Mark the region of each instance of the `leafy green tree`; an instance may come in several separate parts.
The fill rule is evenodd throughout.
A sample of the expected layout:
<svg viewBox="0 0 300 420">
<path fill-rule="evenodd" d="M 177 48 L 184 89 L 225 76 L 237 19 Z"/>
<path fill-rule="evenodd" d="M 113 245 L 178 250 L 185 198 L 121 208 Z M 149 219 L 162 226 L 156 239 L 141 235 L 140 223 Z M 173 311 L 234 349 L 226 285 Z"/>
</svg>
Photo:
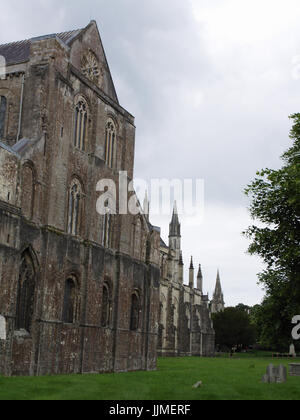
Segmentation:
<svg viewBox="0 0 300 420">
<path fill-rule="evenodd" d="M 237 305 L 236 308 L 241 310 L 244 311 L 249 314 L 251 309 L 250 307 L 241 303 Z"/>
<path fill-rule="evenodd" d="M 223 349 L 225 348 L 230 349 L 233 347 L 246 347 L 255 344 L 256 339 L 254 326 L 250 323 L 250 318 L 247 312 L 239 307 L 230 307 L 221 312 L 213 315 L 213 321 L 216 334 L 216 344 Z"/>
<path fill-rule="evenodd" d="M 266 268 L 259 276 L 259 281 L 263 286 L 266 292 L 266 296 L 261 306 L 257 311 L 254 317 L 256 321 L 260 335 L 260 340 L 269 346 L 286 348 L 291 342 L 291 332 L 292 328 L 291 321 L 294 315 L 300 314 L 300 114 L 295 114 L 290 117 L 294 123 L 290 135 L 293 145 L 282 157 L 284 163 L 282 168 L 278 170 L 265 169 L 257 173 L 257 177 L 244 192 L 252 199 L 250 210 L 253 219 L 262 223 L 261 226 L 252 225 L 244 234 L 252 241 L 248 253 L 260 255 L 266 264 Z"/>
</svg>

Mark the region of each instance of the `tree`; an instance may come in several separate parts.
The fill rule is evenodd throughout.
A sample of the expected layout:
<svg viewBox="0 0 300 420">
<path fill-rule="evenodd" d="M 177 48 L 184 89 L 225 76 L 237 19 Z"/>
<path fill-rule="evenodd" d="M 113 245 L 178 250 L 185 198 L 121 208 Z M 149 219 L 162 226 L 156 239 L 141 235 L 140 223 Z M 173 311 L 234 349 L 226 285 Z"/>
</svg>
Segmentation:
<svg viewBox="0 0 300 420">
<path fill-rule="evenodd" d="M 300 314 L 300 114 L 295 114 L 290 117 L 293 121 L 293 127 L 290 134 L 293 145 L 282 157 L 284 163 L 282 168 L 278 170 L 265 169 L 257 173 L 257 177 L 248 187 L 245 192 L 252 200 L 250 212 L 253 219 L 262 222 L 263 226 L 250 226 L 244 234 L 252 241 L 248 251 L 251 255 L 256 254 L 263 258 L 267 268 L 259 276 L 259 281 L 263 286 L 266 292 L 266 296 L 255 317 L 260 333 L 260 340 L 272 346 L 286 348 L 291 342 L 291 321 L 294 315 Z"/>
<path fill-rule="evenodd" d="M 248 314 L 250 313 L 251 307 L 248 306 L 244 304 L 241 303 L 237 305 L 236 308 L 242 310 L 240 311 L 244 311 Z"/>
<path fill-rule="evenodd" d="M 216 334 L 216 344 L 222 348 L 230 349 L 233 347 L 247 347 L 255 343 L 255 329 L 250 320 L 248 313 L 243 308 L 237 307 L 230 307 L 221 312 L 213 315 L 213 321 Z"/>
</svg>

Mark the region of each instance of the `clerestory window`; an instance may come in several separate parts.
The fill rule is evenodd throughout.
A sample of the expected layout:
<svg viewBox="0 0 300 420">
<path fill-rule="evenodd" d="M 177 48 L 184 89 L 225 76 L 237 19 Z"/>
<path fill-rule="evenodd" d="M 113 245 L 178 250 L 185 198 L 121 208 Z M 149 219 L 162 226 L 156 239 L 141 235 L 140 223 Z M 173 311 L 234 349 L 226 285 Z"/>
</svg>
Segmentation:
<svg viewBox="0 0 300 420">
<path fill-rule="evenodd" d="M 87 150 L 86 149 L 87 143 L 87 136 L 88 114 L 88 107 L 86 101 L 82 98 L 80 98 L 77 103 L 75 109 L 75 118 L 74 141 L 74 146 L 83 151 Z"/>
<path fill-rule="evenodd" d="M 105 158 L 106 164 L 111 168 L 115 167 L 114 166 L 115 155 L 116 149 L 116 128 L 114 123 L 112 119 L 109 119 L 106 126 L 105 149 Z"/>
<path fill-rule="evenodd" d="M 68 224 L 68 233 L 75 236 L 79 236 L 81 231 L 81 225 L 83 206 L 83 192 L 82 187 L 79 181 L 76 178 L 71 184 L 69 192 L 69 201 Z"/>
</svg>

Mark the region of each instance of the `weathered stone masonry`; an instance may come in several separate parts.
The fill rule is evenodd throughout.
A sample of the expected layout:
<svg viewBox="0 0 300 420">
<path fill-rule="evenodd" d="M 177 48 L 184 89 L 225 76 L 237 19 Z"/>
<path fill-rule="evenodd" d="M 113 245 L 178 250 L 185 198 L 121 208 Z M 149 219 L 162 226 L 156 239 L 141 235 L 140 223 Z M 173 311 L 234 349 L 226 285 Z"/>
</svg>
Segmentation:
<svg viewBox="0 0 300 420">
<path fill-rule="evenodd" d="M 149 203 L 145 202 L 146 214 L 128 215 L 100 214 L 96 211 L 100 193 L 97 186 L 100 179 L 113 179 L 119 192 L 119 172 L 127 172 L 128 182 L 133 179 L 135 141 L 135 118 L 120 106 L 96 23 L 92 21 L 86 28 L 0 46 L 0 52 L 7 60 L 7 76 L 0 83 L 0 375 L 34 375 L 145 370 L 156 369 L 156 356 L 212 356 L 214 352 L 214 334 L 208 297 L 203 294 L 203 280 L 201 270 L 194 288 L 194 269 L 191 265 L 189 285 L 183 285 L 183 268 L 179 219 L 175 209 L 170 227 L 169 247 L 160 239 L 160 230 L 149 222 Z M 217 283 L 213 309 L 220 310 L 224 304 L 220 281 Z"/>
<path fill-rule="evenodd" d="M 203 279 L 201 267 L 199 269 L 197 280 L 197 285 L 195 288 L 195 276 L 193 262 L 192 260 L 189 272 L 189 285 L 184 285 L 184 266 L 182 257 L 181 242 L 181 227 L 178 216 L 176 206 L 175 206 L 171 223 L 170 224 L 169 247 L 161 239 L 160 254 L 161 258 L 160 263 L 161 269 L 160 292 L 160 311 L 159 322 L 158 355 L 163 356 L 204 356 L 209 357 L 215 355 L 215 334 L 211 317 L 210 304 L 208 296 L 203 294 Z"/>
<path fill-rule="evenodd" d="M 156 369 L 157 330 L 159 307 L 159 232 L 149 226 L 144 216 L 100 216 L 95 210 L 99 195 L 96 191 L 97 182 L 104 178 L 114 179 L 119 189 L 118 176 L 120 170 L 127 171 L 129 180 L 133 179 L 135 129 L 133 117 L 119 105 L 96 24 L 92 22 L 84 29 L 0 46 L 0 54 L 5 56 L 8 64 L 6 80 L 0 80 L 0 96 L 6 98 L 4 132 L 0 145 L 0 315 L 5 318 L 6 339 L 0 338 L 0 373 L 8 375 L 35 375 L 65 373 L 124 371 L 142 369 Z M 108 138 L 108 122 L 112 127 Z"/>
</svg>

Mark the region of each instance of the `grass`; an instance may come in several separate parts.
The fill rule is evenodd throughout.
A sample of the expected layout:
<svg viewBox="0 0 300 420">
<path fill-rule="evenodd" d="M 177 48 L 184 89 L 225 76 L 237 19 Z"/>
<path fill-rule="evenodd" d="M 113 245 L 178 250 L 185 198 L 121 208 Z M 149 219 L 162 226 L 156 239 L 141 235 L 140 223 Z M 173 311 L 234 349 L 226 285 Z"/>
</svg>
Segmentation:
<svg viewBox="0 0 300 420">
<path fill-rule="evenodd" d="M 195 400 L 300 400 L 300 377 L 289 377 L 286 384 L 261 384 L 261 379 L 269 363 L 287 365 L 296 362 L 300 363 L 300 359 L 286 360 L 280 360 L 263 357 L 242 357 L 236 356 L 232 359 L 225 357 L 221 357 L 213 359 L 199 358 L 162 358 L 158 360 L 158 370 L 154 372 L 136 372 L 120 374 L 58 376 L 33 378 L 29 377 L 0 378 L 0 400 L 157 400 L 170 400 L 174 401 Z M 193 389 L 193 384 L 202 380 L 203 386 L 197 389 Z"/>
</svg>

